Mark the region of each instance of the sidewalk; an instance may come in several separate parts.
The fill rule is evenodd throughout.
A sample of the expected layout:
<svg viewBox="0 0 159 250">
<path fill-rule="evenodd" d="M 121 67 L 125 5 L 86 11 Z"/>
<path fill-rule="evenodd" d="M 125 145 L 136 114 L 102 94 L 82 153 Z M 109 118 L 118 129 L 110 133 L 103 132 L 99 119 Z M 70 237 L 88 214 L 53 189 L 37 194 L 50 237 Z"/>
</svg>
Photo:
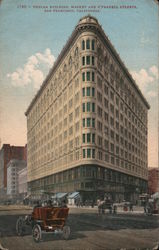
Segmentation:
<svg viewBox="0 0 159 250">
<path fill-rule="evenodd" d="M 17 210 L 32 210 L 32 207 L 31 207 L 24 205 L 0 205 L 0 211 L 4 211 Z"/>
<path fill-rule="evenodd" d="M 135 206 L 133 207 L 133 211 L 129 211 L 129 208 L 128 211 L 124 211 L 123 207 L 119 206 L 117 208 L 117 214 L 144 214 L 144 208 L 140 206 Z M 96 210 L 98 213 L 98 208 L 99 207 L 95 206 L 93 208 L 90 206 L 86 206 L 80 207 L 82 206 L 78 207 L 74 205 L 68 205 L 69 208 L 80 209 L 84 209 L 82 210 L 88 209 L 94 211 L 92 210 Z M 108 209 L 105 210 L 108 211 Z"/>
</svg>

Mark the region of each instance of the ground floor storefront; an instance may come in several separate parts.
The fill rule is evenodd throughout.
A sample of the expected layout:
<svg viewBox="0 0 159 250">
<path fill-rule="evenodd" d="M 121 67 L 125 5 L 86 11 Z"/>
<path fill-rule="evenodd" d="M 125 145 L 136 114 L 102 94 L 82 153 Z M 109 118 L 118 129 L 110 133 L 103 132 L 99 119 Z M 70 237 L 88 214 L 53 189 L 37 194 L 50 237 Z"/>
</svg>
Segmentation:
<svg viewBox="0 0 159 250">
<path fill-rule="evenodd" d="M 119 202 L 124 200 L 136 202 L 138 200 L 139 194 L 147 192 L 147 181 L 138 177 L 107 168 L 96 165 L 82 165 L 77 167 L 39 179 L 28 183 L 28 189 L 31 194 L 39 194 L 45 192 L 49 192 L 53 193 L 64 192 L 69 193 L 77 191 L 80 192 L 82 202 L 85 202 L 87 200 L 94 200 L 105 198 L 103 197 L 108 196 L 115 202 Z"/>
</svg>

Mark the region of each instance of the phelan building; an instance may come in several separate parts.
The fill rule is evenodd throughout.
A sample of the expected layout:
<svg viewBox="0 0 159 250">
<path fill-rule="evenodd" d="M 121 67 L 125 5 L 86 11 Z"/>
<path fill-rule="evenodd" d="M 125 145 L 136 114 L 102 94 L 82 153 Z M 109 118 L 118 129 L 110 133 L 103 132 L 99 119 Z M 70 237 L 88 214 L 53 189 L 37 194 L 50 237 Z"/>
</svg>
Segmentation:
<svg viewBox="0 0 159 250">
<path fill-rule="evenodd" d="M 149 105 L 134 81 L 97 20 L 97 19 L 91 16 L 87 16 L 80 19 L 80 20 L 42 85 L 26 111 L 27 120 L 28 154 L 28 186 L 32 194 L 39 194 L 42 190 L 54 192 L 68 192 L 79 191 L 83 199 L 95 199 L 100 196 L 105 194 L 109 195 L 115 200 L 135 200 L 139 194 L 147 191 L 148 166 L 147 157 L 147 116 Z"/>
</svg>

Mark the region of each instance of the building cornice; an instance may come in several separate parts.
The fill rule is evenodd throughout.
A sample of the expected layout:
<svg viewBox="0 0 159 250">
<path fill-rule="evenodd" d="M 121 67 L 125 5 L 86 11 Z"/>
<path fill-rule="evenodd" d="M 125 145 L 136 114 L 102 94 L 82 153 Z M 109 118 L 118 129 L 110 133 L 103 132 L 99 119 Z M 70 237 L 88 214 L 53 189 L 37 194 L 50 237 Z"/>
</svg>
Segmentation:
<svg viewBox="0 0 159 250">
<path fill-rule="evenodd" d="M 32 107 L 43 90 L 47 85 L 48 82 L 52 75 L 54 74 L 62 60 L 67 54 L 68 53 L 70 48 L 75 41 L 83 32 L 90 31 L 94 33 L 98 36 L 99 36 L 105 46 L 108 48 L 112 55 L 118 63 L 133 86 L 137 92 L 148 109 L 150 108 L 150 106 L 145 98 L 137 85 L 133 79 L 125 65 L 120 58 L 120 57 L 108 38 L 105 33 L 101 26 L 98 22 L 96 18 L 88 16 L 80 19 L 79 23 L 77 25 L 71 35 L 66 44 L 59 55 L 53 66 L 50 70 L 47 76 L 42 84 L 40 88 L 32 100 L 28 108 L 25 113 L 26 117 L 27 116 Z M 87 19 L 87 17 L 91 19 L 92 18 L 95 22 L 88 21 L 84 23 L 81 22 L 82 19 Z"/>
</svg>

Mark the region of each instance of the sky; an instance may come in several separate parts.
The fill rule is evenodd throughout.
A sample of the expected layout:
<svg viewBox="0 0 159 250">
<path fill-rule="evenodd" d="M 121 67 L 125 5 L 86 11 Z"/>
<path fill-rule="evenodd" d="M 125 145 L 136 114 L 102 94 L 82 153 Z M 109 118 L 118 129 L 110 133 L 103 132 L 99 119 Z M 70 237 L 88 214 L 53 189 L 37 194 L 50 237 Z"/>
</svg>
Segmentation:
<svg viewBox="0 0 159 250">
<path fill-rule="evenodd" d="M 159 63 L 158 59 L 159 53 L 159 29 L 158 25 L 159 21 L 159 8 L 155 1 L 151 0 L 2 0 L 0 3 L 0 101 L 0 133 L 1 145 L 8 143 L 12 145 L 25 145 L 27 142 L 27 137 L 26 118 L 24 114 L 31 101 L 37 92 L 50 69 L 60 53 L 78 22 L 80 18 L 88 14 L 96 17 L 129 71 L 147 100 L 151 107 L 148 117 L 148 166 L 153 167 L 158 167 L 158 72 Z"/>
</svg>

